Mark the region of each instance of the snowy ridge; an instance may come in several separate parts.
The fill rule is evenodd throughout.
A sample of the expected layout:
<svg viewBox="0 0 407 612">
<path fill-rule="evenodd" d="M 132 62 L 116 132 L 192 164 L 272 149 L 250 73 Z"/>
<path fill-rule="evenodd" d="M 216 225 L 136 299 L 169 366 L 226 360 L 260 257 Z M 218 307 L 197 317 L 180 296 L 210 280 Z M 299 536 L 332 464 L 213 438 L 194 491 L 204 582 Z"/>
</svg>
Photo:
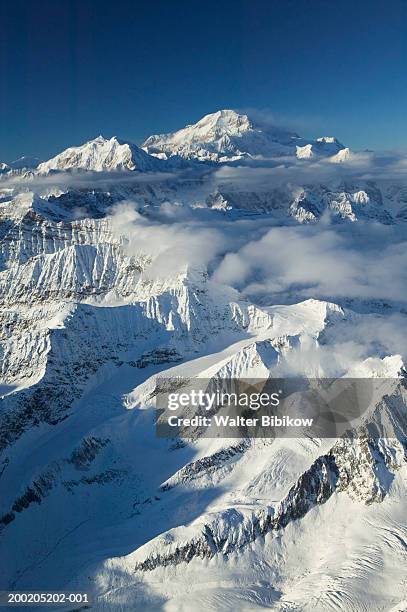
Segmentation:
<svg viewBox="0 0 407 612">
<path fill-rule="evenodd" d="M 129 171 L 137 170 L 146 171 L 156 171 L 163 170 L 165 166 L 162 162 L 148 155 L 136 145 L 122 141 L 114 137 L 106 140 L 103 136 L 99 136 L 93 140 L 88 142 L 81 146 L 69 148 L 53 158 L 38 165 L 38 172 L 41 174 L 47 174 L 52 171 L 83 170 L 99 172 L 106 171 L 118 171 L 116 170 Z"/>
<path fill-rule="evenodd" d="M 387 492 L 385 478 L 382 482 L 375 472 L 379 462 L 386 468 L 398 469 L 403 464 L 405 450 L 402 446 L 399 452 L 399 461 L 392 457 L 393 449 L 385 444 L 377 445 L 365 440 L 351 444 L 347 441 L 341 441 L 326 455 L 321 456 L 301 476 L 282 501 L 274 508 L 263 508 L 254 512 L 242 510 L 229 509 L 217 516 L 207 516 L 205 524 L 200 518 L 197 525 L 192 524 L 187 531 L 183 528 L 170 531 L 142 548 L 126 562 L 135 562 L 136 571 L 151 571 L 159 567 L 189 562 L 195 557 L 210 558 L 217 554 L 228 555 L 235 552 L 271 531 L 283 530 L 291 521 L 300 519 L 314 506 L 326 503 L 336 489 L 340 491 L 348 491 L 367 504 L 382 500 Z M 185 540 L 188 531 L 197 536 Z M 364 461 L 360 461 L 361 455 Z"/>
</svg>

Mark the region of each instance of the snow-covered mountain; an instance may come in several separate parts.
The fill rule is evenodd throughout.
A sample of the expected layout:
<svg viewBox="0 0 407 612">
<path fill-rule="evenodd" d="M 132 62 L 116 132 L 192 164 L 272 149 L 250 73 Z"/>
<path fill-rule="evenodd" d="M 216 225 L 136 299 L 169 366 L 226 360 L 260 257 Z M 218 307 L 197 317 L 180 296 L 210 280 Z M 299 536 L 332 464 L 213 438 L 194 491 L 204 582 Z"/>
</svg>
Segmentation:
<svg viewBox="0 0 407 612">
<path fill-rule="evenodd" d="M 164 164 L 146 153 L 134 144 L 122 141 L 114 137 L 106 140 L 102 135 L 78 147 L 70 147 L 53 158 L 38 165 L 38 172 L 41 174 L 47 174 L 51 171 L 83 170 L 99 172 L 106 171 L 126 170 L 155 171 L 164 169 Z"/>
<path fill-rule="evenodd" d="M 277 130 L 263 131 L 244 115 L 222 110 L 185 129 L 186 134 L 146 145 L 149 153 L 192 159 L 192 164 L 174 166 L 122 141 L 99 139 L 64 152 L 27 174 L 5 173 L 0 184 L 0 346 L 1 362 L 0 461 L 0 556 L 6 559 L 0 580 L 1 590 L 70 590 L 90 592 L 95 610 L 170 611 L 287 610 L 401 612 L 405 607 L 407 529 L 405 521 L 407 484 L 406 301 L 404 296 L 407 187 L 403 179 L 347 174 L 353 157 L 332 138 L 305 142 L 294 134 Z M 156 396 L 164 377 L 178 380 L 271 377 L 358 377 L 380 381 L 366 414 L 353 438 L 206 438 L 166 440 L 156 436 Z M 232 160 L 288 154 L 278 167 L 234 166 Z M 116 171 L 166 171 L 164 176 Z"/>
<path fill-rule="evenodd" d="M 335 137 L 319 138 L 314 141 L 308 141 L 300 137 L 295 133 L 251 119 L 245 114 L 240 114 L 233 110 L 221 110 L 205 116 L 196 123 L 188 126 L 173 133 L 150 136 L 142 145 L 145 151 L 154 155 L 166 158 L 176 155 L 189 159 L 197 159 L 201 161 L 224 162 L 231 162 L 248 158 L 268 158 L 295 155 L 300 159 L 309 159 L 313 157 L 334 155 L 344 148 Z"/>
</svg>

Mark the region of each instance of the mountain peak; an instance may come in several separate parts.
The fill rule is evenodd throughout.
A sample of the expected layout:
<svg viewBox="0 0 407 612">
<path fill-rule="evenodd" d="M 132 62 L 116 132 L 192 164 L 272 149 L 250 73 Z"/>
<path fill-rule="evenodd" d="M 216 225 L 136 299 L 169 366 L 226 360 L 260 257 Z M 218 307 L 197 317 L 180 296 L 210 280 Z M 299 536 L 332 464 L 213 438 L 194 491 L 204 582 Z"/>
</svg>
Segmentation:
<svg viewBox="0 0 407 612">
<path fill-rule="evenodd" d="M 88 142 L 92 142 L 97 144 L 99 143 L 103 143 L 108 142 L 109 139 L 105 138 L 104 136 L 100 134 L 100 135 Z M 112 139 L 110 140 L 112 140 L 116 137 L 112 137 Z"/>
<path fill-rule="evenodd" d="M 149 137 L 142 146 L 145 151 L 157 157 L 168 158 L 177 155 L 186 159 L 218 163 L 239 161 L 246 159 L 258 160 L 286 156 L 298 156 L 304 159 L 308 159 L 315 155 L 323 156 L 336 154 L 343 146 L 333 137 L 323 137 L 316 140 L 307 140 L 299 137 L 296 133 L 261 120 L 254 120 L 246 114 L 230 109 L 222 109 L 206 115 L 196 122 L 172 133 L 155 135 Z"/>
<path fill-rule="evenodd" d="M 108 139 L 100 135 L 94 139 L 87 142 L 82 145 L 68 148 L 50 160 L 39 164 L 38 171 L 42 174 L 47 174 L 52 171 L 86 170 L 99 172 L 103 171 L 128 170 L 161 170 L 163 162 L 149 155 L 134 144 L 120 140 L 114 136 Z"/>
<path fill-rule="evenodd" d="M 142 145 L 143 149 L 153 155 L 170 157 L 174 155 L 178 155 L 186 159 L 195 159 L 202 161 L 222 162 L 238 160 L 244 157 L 283 155 L 288 153 L 287 145 L 292 145 L 292 140 L 299 137 L 295 134 L 274 126 L 262 126 L 250 118 L 247 114 L 243 114 L 231 109 L 222 109 L 206 115 L 196 122 L 172 133 L 155 135 L 149 137 Z"/>
<path fill-rule="evenodd" d="M 331 136 L 329 137 L 321 137 L 317 138 L 317 142 L 328 144 L 340 144 L 337 138 L 335 137 L 331 137 Z"/>
<path fill-rule="evenodd" d="M 232 134 L 234 135 L 254 128 L 248 116 L 244 114 L 240 114 L 233 110 L 229 109 L 223 109 L 207 115 L 206 115 L 195 124 L 188 126 L 187 127 L 197 130 L 210 131 L 215 131 L 219 133 Z"/>
<path fill-rule="evenodd" d="M 9 165 L 3 162 L 0 162 L 0 174 L 8 172 L 11 169 Z"/>
</svg>

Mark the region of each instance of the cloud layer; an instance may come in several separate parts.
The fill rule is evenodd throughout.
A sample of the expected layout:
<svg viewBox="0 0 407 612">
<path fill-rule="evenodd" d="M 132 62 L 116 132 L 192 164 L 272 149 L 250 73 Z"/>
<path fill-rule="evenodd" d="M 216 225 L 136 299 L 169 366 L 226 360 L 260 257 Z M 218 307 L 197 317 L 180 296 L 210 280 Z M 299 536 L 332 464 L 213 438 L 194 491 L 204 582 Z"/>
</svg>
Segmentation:
<svg viewBox="0 0 407 612">
<path fill-rule="evenodd" d="M 305 298 L 351 298 L 405 301 L 407 282 L 407 240 L 397 228 L 372 223 L 360 223 L 337 226 L 309 225 L 293 227 L 276 227 L 271 229 L 260 239 L 249 242 L 236 252 L 226 254 L 213 276 L 219 282 L 232 285 L 247 294 L 260 296 L 270 293 L 273 297 L 290 295 Z"/>
</svg>

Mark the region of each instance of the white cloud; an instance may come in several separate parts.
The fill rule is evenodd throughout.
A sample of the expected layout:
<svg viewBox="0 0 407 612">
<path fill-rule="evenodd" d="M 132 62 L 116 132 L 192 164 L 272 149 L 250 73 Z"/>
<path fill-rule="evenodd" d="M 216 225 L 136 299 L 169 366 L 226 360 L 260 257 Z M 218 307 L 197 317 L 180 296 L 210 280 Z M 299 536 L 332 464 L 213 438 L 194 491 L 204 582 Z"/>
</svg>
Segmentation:
<svg viewBox="0 0 407 612">
<path fill-rule="evenodd" d="M 148 254 L 153 260 L 145 272 L 145 276 L 151 279 L 172 277 L 188 268 L 204 270 L 212 259 L 223 250 L 225 245 L 222 233 L 215 228 L 207 227 L 203 224 L 189 220 L 182 220 L 184 210 L 180 209 L 180 221 L 173 205 L 164 206 L 157 221 L 142 215 L 136 210 L 137 206 L 134 202 L 125 202 L 115 206 L 109 219 L 114 232 L 124 237 L 126 241 L 125 250 L 128 255 Z"/>
<path fill-rule="evenodd" d="M 325 227 L 318 226 L 276 227 L 269 230 L 261 239 L 250 242 L 234 253 L 227 253 L 214 274 L 216 280 L 236 287 L 248 294 L 294 295 L 305 298 L 311 297 L 332 298 L 344 297 L 365 299 L 405 300 L 407 283 L 407 242 L 394 227 L 359 222 L 356 228 L 352 225 Z"/>
</svg>

